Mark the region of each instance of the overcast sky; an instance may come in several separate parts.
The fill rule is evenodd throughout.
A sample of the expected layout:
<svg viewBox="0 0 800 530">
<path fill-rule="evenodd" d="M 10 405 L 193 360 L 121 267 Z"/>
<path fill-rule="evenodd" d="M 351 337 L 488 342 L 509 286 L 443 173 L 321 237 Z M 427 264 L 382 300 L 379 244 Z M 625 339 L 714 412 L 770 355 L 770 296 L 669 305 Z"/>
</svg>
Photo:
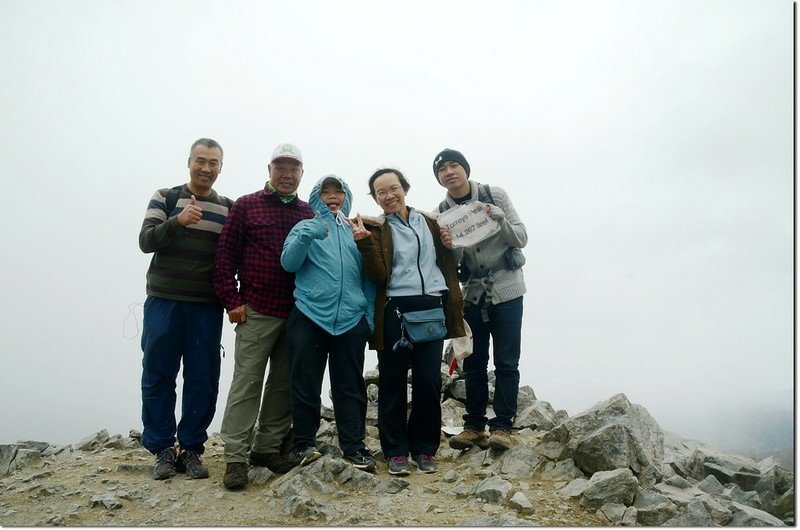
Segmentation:
<svg viewBox="0 0 800 530">
<path fill-rule="evenodd" d="M 319 176 L 335 172 L 354 189 L 354 212 L 378 214 L 365 183 L 373 170 L 389 164 L 403 170 L 412 184 L 407 203 L 431 211 L 445 195 L 430 169 L 434 154 L 448 146 L 462 151 L 472 167 L 472 179 L 507 189 L 528 229 L 521 383 L 533 387 L 538 398 L 575 414 L 620 391 L 647 408 L 663 427 L 685 436 L 712 440 L 714 419 L 743 410 L 779 412 L 791 422 L 793 390 L 793 81 L 792 2 L 784 0 L 397 2 L 335 1 L 0 1 L 0 142 L 7 228 L 0 270 L 2 293 L 0 396 L 0 444 L 27 438 L 68 444 L 102 428 L 123 434 L 141 428 L 139 328 L 149 256 L 137 249 L 138 231 L 152 192 L 187 181 L 188 146 L 198 137 L 213 137 L 225 148 L 224 166 L 215 189 L 234 199 L 264 186 L 270 152 L 281 141 L 298 144 L 307 163 L 300 193 L 304 199 Z M 212 430 L 218 431 L 232 373 L 234 328 L 226 322 L 220 398 Z M 367 366 L 375 367 L 375 352 L 368 352 Z"/>
</svg>

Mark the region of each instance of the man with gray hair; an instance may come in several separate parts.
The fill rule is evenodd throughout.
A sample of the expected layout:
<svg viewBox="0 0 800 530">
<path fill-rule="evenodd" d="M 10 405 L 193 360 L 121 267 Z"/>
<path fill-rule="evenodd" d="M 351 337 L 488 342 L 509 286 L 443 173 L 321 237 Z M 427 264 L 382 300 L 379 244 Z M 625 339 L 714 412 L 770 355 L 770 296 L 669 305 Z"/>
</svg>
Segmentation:
<svg viewBox="0 0 800 530">
<path fill-rule="evenodd" d="M 141 251 L 154 254 L 147 273 L 147 298 L 145 302 L 142 341 L 143 354 L 141 387 L 142 397 L 143 445 L 156 456 L 153 477 L 159 481 L 184 471 L 188 478 L 205 478 L 209 476 L 207 467 L 201 461 L 208 429 L 215 412 L 220 372 L 220 346 L 222 327 L 222 309 L 213 286 L 213 266 L 217 243 L 232 204 L 230 200 L 216 193 L 212 188 L 222 168 L 223 150 L 215 140 L 202 137 L 192 144 L 188 160 L 189 183 L 156 191 L 149 203 L 139 236 Z M 176 395 L 175 388 L 181 361 L 183 365 L 182 415 L 177 427 L 175 416 Z M 177 437 L 179 452 L 174 448 Z"/>
<path fill-rule="evenodd" d="M 293 306 L 295 275 L 282 268 L 280 259 L 285 239 L 297 222 L 314 217 L 310 206 L 295 193 L 303 177 L 303 160 L 299 149 L 291 144 L 281 144 L 274 149 L 268 169 L 269 179 L 263 189 L 239 198 L 234 205 L 220 238 L 215 262 L 214 283 L 216 291 L 227 310 L 229 321 L 236 324 L 234 371 L 221 428 L 226 466 L 223 484 L 228 489 L 240 488 L 248 483 L 248 464 L 264 466 L 277 473 L 285 473 L 298 463 L 291 457 L 280 454 L 280 446 L 291 425 L 290 357 L 286 334 L 286 320 Z M 269 361 L 269 373 L 264 384 L 264 375 Z"/>
</svg>

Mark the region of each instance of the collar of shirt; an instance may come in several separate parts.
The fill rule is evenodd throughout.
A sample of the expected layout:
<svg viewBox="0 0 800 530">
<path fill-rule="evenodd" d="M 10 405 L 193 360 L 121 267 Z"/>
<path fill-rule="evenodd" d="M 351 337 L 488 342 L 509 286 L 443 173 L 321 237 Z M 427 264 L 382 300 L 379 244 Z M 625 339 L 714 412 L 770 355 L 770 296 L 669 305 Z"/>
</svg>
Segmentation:
<svg viewBox="0 0 800 530">
<path fill-rule="evenodd" d="M 297 197 L 296 191 L 291 194 L 286 195 L 279 193 L 269 181 L 268 181 L 265 188 L 265 192 L 270 192 L 278 196 L 283 203 L 289 203 Z"/>
</svg>

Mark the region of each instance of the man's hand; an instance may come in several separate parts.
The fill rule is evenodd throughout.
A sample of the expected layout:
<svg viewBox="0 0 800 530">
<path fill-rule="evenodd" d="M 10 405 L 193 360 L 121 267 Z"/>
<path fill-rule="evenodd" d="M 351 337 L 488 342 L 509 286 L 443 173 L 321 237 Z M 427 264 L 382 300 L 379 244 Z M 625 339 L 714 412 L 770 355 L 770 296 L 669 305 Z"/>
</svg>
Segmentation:
<svg viewBox="0 0 800 530">
<path fill-rule="evenodd" d="M 499 207 L 495 205 L 491 204 L 487 204 L 486 209 L 487 215 L 493 220 L 500 224 L 502 224 L 505 219 L 505 214 L 503 210 Z"/>
<path fill-rule="evenodd" d="M 364 239 L 370 237 L 370 232 L 366 229 L 360 216 L 358 213 L 355 222 L 349 219 L 347 220 L 350 226 L 353 231 L 353 236 L 356 241 Z"/>
<path fill-rule="evenodd" d="M 443 244 L 446 248 L 451 249 L 453 248 L 452 239 L 452 235 L 449 229 L 444 227 L 440 227 L 440 237 Z"/>
<path fill-rule="evenodd" d="M 246 303 L 234 309 L 229 311 L 228 312 L 228 318 L 231 323 L 241 323 L 246 321 Z"/>
<path fill-rule="evenodd" d="M 202 217 L 202 209 L 197 205 L 195 196 L 192 195 L 189 205 L 183 209 L 177 217 L 179 223 L 185 227 L 199 222 Z"/>
</svg>

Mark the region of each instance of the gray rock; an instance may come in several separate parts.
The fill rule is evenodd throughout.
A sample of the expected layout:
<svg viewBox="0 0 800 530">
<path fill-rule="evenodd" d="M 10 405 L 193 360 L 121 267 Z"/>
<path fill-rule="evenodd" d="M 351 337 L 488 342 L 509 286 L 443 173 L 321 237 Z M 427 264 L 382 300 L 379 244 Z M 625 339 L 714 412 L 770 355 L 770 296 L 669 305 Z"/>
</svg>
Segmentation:
<svg viewBox="0 0 800 530">
<path fill-rule="evenodd" d="M 368 386 L 372 384 L 378 385 L 379 379 L 379 370 L 370 370 L 365 372 L 364 376 L 365 384 Z"/>
<path fill-rule="evenodd" d="M 761 510 L 762 508 L 759 495 L 753 491 L 744 491 L 736 484 L 728 484 L 723 490 L 720 496 L 745 505 Z"/>
<path fill-rule="evenodd" d="M 589 484 L 589 480 L 582 478 L 576 478 L 558 492 L 563 498 L 577 498 L 583 495 L 583 493 Z"/>
<path fill-rule="evenodd" d="M 284 514 L 299 518 L 308 518 L 314 520 L 322 518 L 328 519 L 335 516 L 335 510 L 330 504 L 322 503 L 311 497 L 298 495 L 289 497 L 284 504 Z"/>
<path fill-rule="evenodd" d="M 308 497 L 310 494 L 306 487 L 305 481 L 303 475 L 295 474 L 287 480 L 279 482 L 277 480 L 273 485 L 273 491 L 280 496 L 285 498 L 290 497 Z"/>
<path fill-rule="evenodd" d="M 367 395 L 368 401 L 373 403 L 377 403 L 378 397 L 378 387 L 375 383 L 367 385 Z"/>
<path fill-rule="evenodd" d="M 707 512 L 715 523 L 716 525 L 725 526 L 732 520 L 732 512 L 721 504 L 709 496 L 698 498 L 703 504 Z"/>
<path fill-rule="evenodd" d="M 570 481 L 577 478 L 585 478 L 584 473 L 576 466 L 571 458 L 555 462 L 545 461 L 540 463 L 534 471 L 534 475 L 556 481 L 565 480 Z"/>
<path fill-rule="evenodd" d="M 722 484 L 735 483 L 745 490 L 752 490 L 761 476 L 754 460 L 740 456 L 723 453 L 706 447 L 700 447 L 695 450 L 689 464 L 689 470 L 693 478 L 701 480 L 710 474 L 715 476 Z"/>
<path fill-rule="evenodd" d="M 41 453 L 38 449 L 33 449 L 18 447 L 12 461 L 8 464 L 8 473 L 12 473 L 40 461 L 42 458 Z"/>
<path fill-rule="evenodd" d="M 581 505 L 590 510 L 595 510 L 607 503 L 618 503 L 630 506 L 633 502 L 639 485 L 638 481 L 629 468 L 608 471 L 600 471 L 593 474 L 581 497 Z"/>
<path fill-rule="evenodd" d="M 474 490 L 474 487 L 468 485 L 463 483 L 459 483 L 450 490 L 450 493 L 459 498 L 465 498 L 471 496 Z"/>
<path fill-rule="evenodd" d="M 667 477 L 664 481 L 665 483 L 678 488 L 683 489 L 692 487 L 692 483 L 682 477 L 678 475 L 672 475 L 674 476 Z"/>
<path fill-rule="evenodd" d="M 519 429 L 528 428 L 549 431 L 559 422 L 556 412 L 548 402 L 535 400 L 530 405 L 519 411 L 514 422 L 514 427 Z"/>
<path fill-rule="evenodd" d="M 110 439 L 108 430 L 104 429 L 87 437 L 79 441 L 74 447 L 75 450 L 84 451 L 90 451 L 102 446 L 106 442 Z"/>
<path fill-rule="evenodd" d="M 108 510 L 112 510 L 121 509 L 123 506 L 117 499 L 113 494 L 107 494 L 96 495 L 90 498 L 90 507 L 94 508 L 95 507 L 101 506 Z"/>
<path fill-rule="evenodd" d="M 396 494 L 403 490 L 407 489 L 409 486 L 409 481 L 400 478 L 394 477 L 387 479 L 381 479 L 377 487 L 376 491 L 380 492 L 384 492 L 392 494 Z"/>
<path fill-rule="evenodd" d="M 255 466 L 250 468 L 248 474 L 249 481 L 255 484 L 263 485 L 270 481 L 276 475 L 266 467 Z"/>
<path fill-rule="evenodd" d="M 533 506 L 529 499 L 521 492 L 515 492 L 509 500 L 507 504 L 521 514 L 529 514 L 533 512 Z"/>
<path fill-rule="evenodd" d="M 455 482 L 458 478 L 459 477 L 458 473 L 455 472 L 455 470 L 451 470 L 446 473 L 445 473 L 443 477 L 443 481 L 446 483 L 451 483 Z"/>
<path fill-rule="evenodd" d="M 378 501 L 377 508 L 382 511 L 387 511 L 391 510 L 392 506 L 392 499 L 387 497 L 383 497 Z"/>
<path fill-rule="evenodd" d="M 658 492 L 644 489 L 640 487 L 637 490 L 633 506 L 637 508 L 637 522 L 645 526 L 658 526 L 677 515 L 678 511 L 677 506 L 666 497 Z"/>
<path fill-rule="evenodd" d="M 617 394 L 587 410 L 566 420 L 544 435 L 542 442 L 557 442 L 564 447 L 557 459 L 572 457 L 578 467 L 586 474 L 622 468 L 630 468 L 644 486 L 653 486 L 661 476 L 660 466 L 664 456 L 663 434 L 658 424 L 650 415 L 645 408 L 630 402 L 624 394 Z"/>
<path fill-rule="evenodd" d="M 626 509 L 622 519 L 619 526 L 636 526 L 637 516 L 637 510 L 634 506 L 630 506 L 626 508 Z"/>
<path fill-rule="evenodd" d="M 604 517 L 614 525 L 619 525 L 621 522 L 627 508 L 624 505 L 616 503 L 607 503 L 598 508 L 598 513 Z"/>
<path fill-rule="evenodd" d="M 707 527 L 716 525 L 714 521 L 706 510 L 702 502 L 698 501 L 693 501 L 687 505 L 684 512 L 666 521 L 662 526 L 677 527 Z"/>
<path fill-rule="evenodd" d="M 463 420 L 462 418 L 466 411 L 465 406 L 462 402 L 454 399 L 446 399 L 442 404 L 441 408 L 442 410 L 442 425 L 450 427 L 458 427 L 458 432 L 461 432 L 461 428 L 463 427 Z"/>
<path fill-rule="evenodd" d="M 16 455 L 18 448 L 17 444 L 0 444 L 0 476 L 4 476 L 10 473 L 10 467 L 11 463 Z"/>
<path fill-rule="evenodd" d="M 724 488 L 717 478 L 713 475 L 708 475 L 700 482 L 699 482 L 697 486 L 700 490 L 713 495 L 717 495 L 723 492 Z"/>
<path fill-rule="evenodd" d="M 532 477 L 534 468 L 539 464 L 539 459 L 535 450 L 531 447 L 524 444 L 517 444 L 502 455 L 502 461 L 500 467 L 500 471 L 507 476 L 511 478 L 528 478 Z"/>
<path fill-rule="evenodd" d="M 795 511 L 795 500 L 794 489 L 792 488 L 784 493 L 773 502 L 773 515 L 781 519 L 785 519 L 790 516 L 794 517 Z"/>
<path fill-rule="evenodd" d="M 784 522 L 768 513 L 758 509 L 735 502 L 730 504 L 733 515 L 729 525 L 738 527 L 745 526 L 785 526 Z"/>
<path fill-rule="evenodd" d="M 696 440 L 686 439 L 668 431 L 664 431 L 664 457 L 662 461 L 664 465 L 669 466 L 675 474 L 685 478 L 691 476 L 691 469 L 692 456 L 697 449 L 709 449 L 707 445 Z"/>
<path fill-rule="evenodd" d="M 490 477 L 478 483 L 474 494 L 479 498 L 491 503 L 500 504 L 504 503 L 508 497 L 513 487 L 510 482 L 499 477 Z"/>
<path fill-rule="evenodd" d="M 761 477 L 754 490 L 761 492 L 765 490 L 769 490 L 773 491 L 778 495 L 782 495 L 794 486 L 794 474 L 780 466 L 773 457 L 769 457 L 757 462 L 757 468 Z"/>
<path fill-rule="evenodd" d="M 451 384 L 448 390 L 448 395 L 452 398 L 459 401 L 464 402 L 466 399 L 466 383 L 464 379 L 460 379 Z"/>
<path fill-rule="evenodd" d="M 519 387 L 517 401 L 517 410 L 521 411 L 527 408 L 533 404 L 537 400 L 536 396 L 532 387 L 526 385 Z"/>
</svg>

